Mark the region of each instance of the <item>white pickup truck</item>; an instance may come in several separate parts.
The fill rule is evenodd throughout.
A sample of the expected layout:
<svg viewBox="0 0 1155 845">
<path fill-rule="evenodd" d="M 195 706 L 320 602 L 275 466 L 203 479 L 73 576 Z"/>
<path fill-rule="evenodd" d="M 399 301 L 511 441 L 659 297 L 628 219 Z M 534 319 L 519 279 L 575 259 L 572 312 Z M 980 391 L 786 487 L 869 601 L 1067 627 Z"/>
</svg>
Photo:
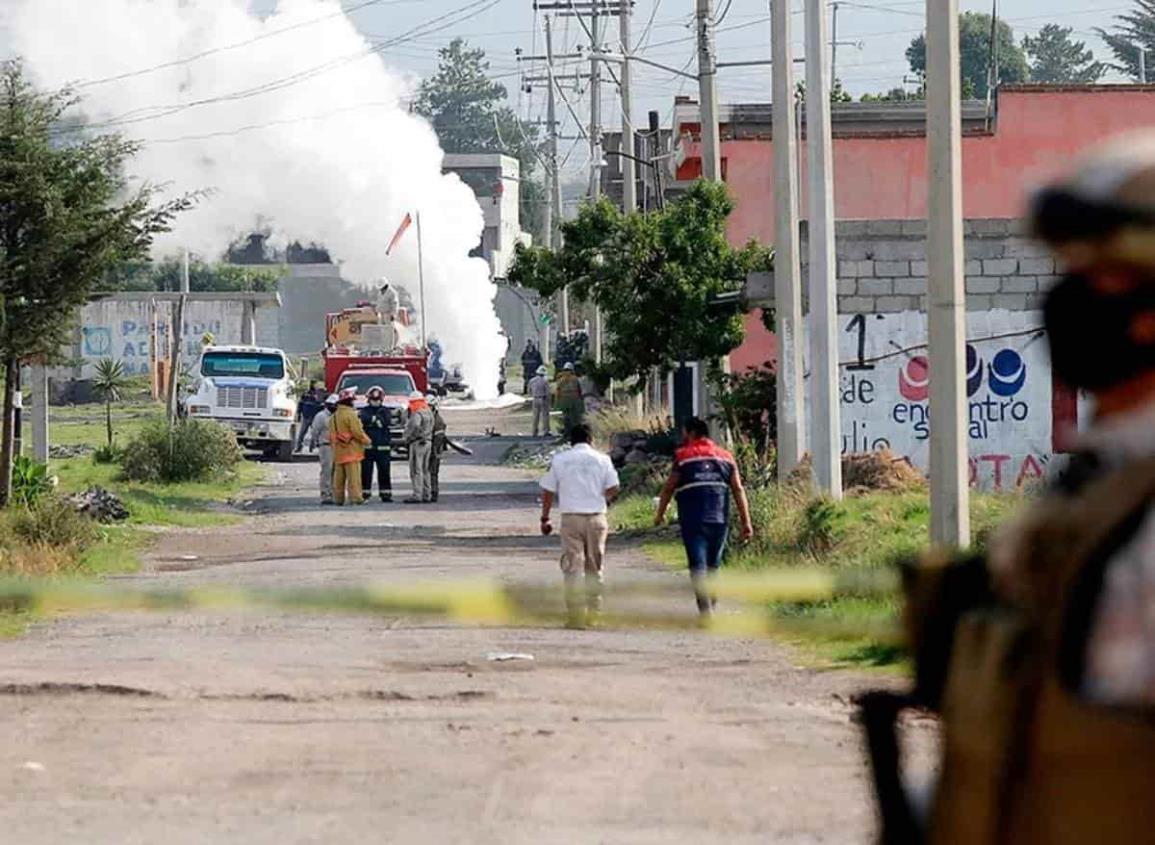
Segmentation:
<svg viewBox="0 0 1155 845">
<path fill-rule="evenodd" d="M 191 390 L 183 402 L 190 418 L 211 419 L 233 429 L 241 446 L 262 451 L 269 456 L 288 461 L 293 454 L 297 432 L 297 403 L 291 362 L 282 350 L 250 346 L 210 346 L 203 349 Z"/>
</svg>

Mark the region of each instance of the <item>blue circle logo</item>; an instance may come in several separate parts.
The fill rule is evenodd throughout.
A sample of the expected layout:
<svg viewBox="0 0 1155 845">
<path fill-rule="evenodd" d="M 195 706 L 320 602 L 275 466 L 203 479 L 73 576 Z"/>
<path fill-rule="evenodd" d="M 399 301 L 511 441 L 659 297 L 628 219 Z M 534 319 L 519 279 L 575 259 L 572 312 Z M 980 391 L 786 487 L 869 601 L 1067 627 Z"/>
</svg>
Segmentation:
<svg viewBox="0 0 1155 845">
<path fill-rule="evenodd" d="M 972 397 L 977 393 L 982 384 L 983 376 L 983 361 L 979 356 L 977 349 L 972 344 L 966 344 L 966 362 L 967 396 Z"/>
<path fill-rule="evenodd" d="M 1021 355 L 1017 351 L 1008 348 L 997 353 L 989 366 L 989 386 L 991 391 L 1000 397 L 1010 397 L 1019 393 L 1025 385 L 1027 367 Z"/>
</svg>

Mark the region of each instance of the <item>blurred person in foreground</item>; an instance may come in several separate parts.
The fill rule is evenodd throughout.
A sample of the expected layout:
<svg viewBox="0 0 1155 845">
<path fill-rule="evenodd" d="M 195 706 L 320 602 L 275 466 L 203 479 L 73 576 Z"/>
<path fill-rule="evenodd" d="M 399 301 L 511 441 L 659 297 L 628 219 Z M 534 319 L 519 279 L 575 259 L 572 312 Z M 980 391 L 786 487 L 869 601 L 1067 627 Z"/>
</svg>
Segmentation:
<svg viewBox="0 0 1155 845">
<path fill-rule="evenodd" d="M 562 548 L 561 567 L 564 577 L 568 627 L 585 628 L 600 613 L 602 604 L 603 572 L 608 534 L 607 507 L 619 493 L 619 478 L 610 458 L 591 447 L 592 434 L 589 426 L 579 423 L 569 433 L 572 448 L 557 453 L 551 461 L 549 470 L 539 483 L 543 491 L 540 523 L 543 536 L 552 533 L 551 512 L 555 505 L 562 515 L 560 529 Z M 585 592 L 583 597 L 581 588 L 583 577 Z"/>
<path fill-rule="evenodd" d="M 708 620 L 715 610 L 717 602 L 711 583 L 723 563 L 729 529 L 731 496 L 737 504 L 743 541 L 754 536 L 747 497 L 736 462 L 731 454 L 710 440 L 707 422 L 692 416 L 683 423 L 683 445 L 676 450 L 672 471 L 660 495 L 655 522 L 657 526 L 663 525 L 670 502 L 676 497 L 680 529 L 699 612 L 704 620 Z"/>
<path fill-rule="evenodd" d="M 953 560 L 937 551 L 905 570 L 906 624 L 915 662 L 915 687 L 907 701 L 895 707 L 884 690 L 861 697 L 886 842 L 993 843 L 1021 845 L 1155 842 L 1148 819 L 1155 790 L 1155 132 L 1118 139 L 1092 154 L 1071 175 L 1036 194 L 1030 212 L 1035 235 L 1054 250 L 1062 274 L 1045 298 L 1043 316 L 1055 379 L 1092 397 L 1095 415 L 1087 430 L 1075 435 L 1068 467 L 1026 512 L 990 539 L 986 553 Z M 914 809 L 896 774 L 900 764 L 894 735 L 897 711 L 912 704 L 938 711 L 943 721 L 940 774 L 926 809 Z"/>
</svg>

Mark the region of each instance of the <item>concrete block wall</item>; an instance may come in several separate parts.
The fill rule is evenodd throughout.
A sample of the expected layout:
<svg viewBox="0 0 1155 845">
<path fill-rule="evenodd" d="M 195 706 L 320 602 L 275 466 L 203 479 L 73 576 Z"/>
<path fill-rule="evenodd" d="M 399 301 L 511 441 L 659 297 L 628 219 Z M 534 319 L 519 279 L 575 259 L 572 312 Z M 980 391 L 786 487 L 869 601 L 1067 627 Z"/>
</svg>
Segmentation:
<svg viewBox="0 0 1155 845">
<path fill-rule="evenodd" d="M 894 313 L 926 309 L 927 278 L 926 223 L 921 220 L 846 220 L 837 223 L 836 238 L 839 313 Z M 1048 248 L 1029 237 L 1025 221 L 1014 219 L 973 219 L 964 222 L 965 268 L 968 311 L 984 311 L 994 309 L 1019 311 L 1040 309 L 1043 296 L 1060 273 Z M 803 274 L 805 279 L 807 228 L 803 222 Z"/>
</svg>

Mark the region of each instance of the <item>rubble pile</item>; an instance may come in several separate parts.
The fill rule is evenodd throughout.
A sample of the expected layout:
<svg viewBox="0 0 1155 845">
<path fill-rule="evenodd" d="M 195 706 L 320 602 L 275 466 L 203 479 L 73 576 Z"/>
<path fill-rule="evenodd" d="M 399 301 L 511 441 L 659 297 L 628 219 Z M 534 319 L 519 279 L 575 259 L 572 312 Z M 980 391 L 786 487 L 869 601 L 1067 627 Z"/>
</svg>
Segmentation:
<svg viewBox="0 0 1155 845">
<path fill-rule="evenodd" d="M 81 444 L 76 445 L 51 445 L 49 451 L 50 458 L 58 460 L 84 457 L 94 453 L 95 449 L 91 445 Z"/>
<path fill-rule="evenodd" d="M 901 492 L 924 488 L 927 482 L 924 475 L 905 458 L 896 455 L 888 449 L 878 451 L 854 454 L 844 456 L 842 462 L 843 486 L 846 491 L 870 492 L 874 491 Z"/>
<path fill-rule="evenodd" d="M 129 512 L 121 500 L 109 491 L 99 486 L 93 486 L 81 493 L 68 497 L 68 501 L 75 507 L 77 511 L 101 523 L 109 523 L 123 521 L 129 518 Z"/>
</svg>

